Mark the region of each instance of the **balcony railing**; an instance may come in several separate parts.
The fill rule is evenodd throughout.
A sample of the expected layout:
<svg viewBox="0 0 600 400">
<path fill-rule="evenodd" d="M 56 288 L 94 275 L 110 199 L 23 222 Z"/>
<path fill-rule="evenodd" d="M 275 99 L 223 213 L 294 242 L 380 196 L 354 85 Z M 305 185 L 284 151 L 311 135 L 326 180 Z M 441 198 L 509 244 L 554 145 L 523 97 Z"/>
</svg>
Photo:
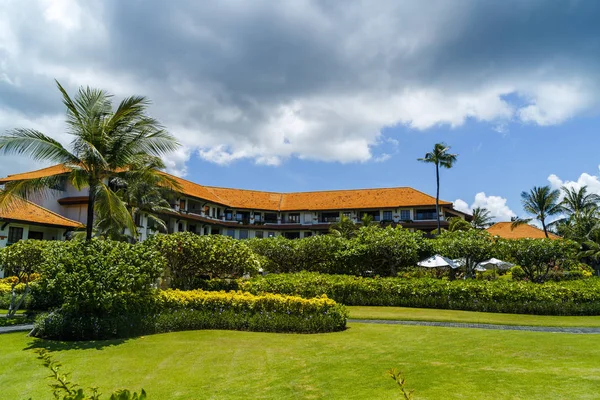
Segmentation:
<svg viewBox="0 0 600 400">
<path fill-rule="evenodd" d="M 320 220 L 320 222 L 327 223 L 335 223 L 339 222 L 340 218 L 338 217 L 322 217 Z"/>
</svg>

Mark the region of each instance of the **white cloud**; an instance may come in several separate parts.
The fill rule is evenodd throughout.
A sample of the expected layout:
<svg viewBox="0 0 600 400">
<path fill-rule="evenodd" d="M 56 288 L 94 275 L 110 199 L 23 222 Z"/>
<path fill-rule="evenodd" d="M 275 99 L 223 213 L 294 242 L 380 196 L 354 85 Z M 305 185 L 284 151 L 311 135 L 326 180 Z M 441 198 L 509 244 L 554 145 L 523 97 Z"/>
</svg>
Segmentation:
<svg viewBox="0 0 600 400">
<path fill-rule="evenodd" d="M 552 174 L 547 178 L 550 184 L 553 189 L 559 189 L 564 186 L 568 188 L 577 190 L 586 185 L 589 193 L 595 193 L 600 195 L 600 179 L 598 175 L 591 175 L 587 173 L 582 173 L 576 181 L 563 180 L 556 175 Z M 562 198 L 562 192 L 561 195 Z"/>
<path fill-rule="evenodd" d="M 457 199 L 453 204 L 455 209 L 468 213 L 472 213 L 473 209 L 479 207 L 485 208 L 489 210 L 491 215 L 496 222 L 508 221 L 517 215 L 507 206 L 507 199 L 499 196 L 492 196 L 494 195 L 487 196 L 484 192 L 480 192 L 475 195 L 474 202 L 469 206 L 467 202 L 461 199 Z"/>
<path fill-rule="evenodd" d="M 0 113 L 16 113 L 27 116 L 26 120 L 0 122 L 0 130 L 63 112 L 52 79 L 57 77 L 72 93 L 80 84 L 103 88 L 120 97 L 133 94 L 146 95 L 155 102 L 151 110 L 183 144 L 184 149 L 167 160 L 171 171 L 183 172 L 191 154 L 220 165 L 246 159 L 267 165 L 278 165 L 291 158 L 345 163 L 383 161 L 395 155 L 404 138 L 387 143 L 380 132 L 389 126 L 404 125 L 417 131 L 443 125 L 458 127 L 471 119 L 489 124 L 489 129 L 507 133 L 513 121 L 542 125 L 557 124 L 582 113 L 598 111 L 600 103 L 597 40 L 589 32 L 595 25 L 583 29 L 578 18 L 567 18 L 561 5 L 549 10 L 543 3 L 525 2 L 517 7 L 501 2 L 431 0 L 425 7 L 421 1 L 398 1 L 326 3 L 313 1 L 244 3 L 232 0 L 213 3 L 188 1 L 169 3 L 149 0 L 145 2 L 51 0 L 7 1 L 0 3 Z M 570 5 L 569 15 L 592 15 L 596 10 L 593 2 Z M 542 10 L 546 18 L 535 23 L 522 15 L 534 15 Z M 0 176 L 8 171 L 0 166 Z M 53 126 L 40 126 L 45 132 Z M 516 97 L 525 103 L 509 100 Z"/>
</svg>

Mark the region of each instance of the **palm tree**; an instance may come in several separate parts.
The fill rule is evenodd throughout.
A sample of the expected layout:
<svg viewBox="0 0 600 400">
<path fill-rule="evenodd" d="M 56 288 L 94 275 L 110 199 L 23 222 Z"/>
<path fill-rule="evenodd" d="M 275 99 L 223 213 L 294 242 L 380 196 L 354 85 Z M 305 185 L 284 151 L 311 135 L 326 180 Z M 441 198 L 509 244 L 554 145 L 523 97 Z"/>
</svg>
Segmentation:
<svg viewBox="0 0 600 400">
<path fill-rule="evenodd" d="M 441 232 L 441 228 L 439 212 L 439 191 L 440 187 L 439 178 L 439 170 L 440 166 L 444 168 L 451 168 L 456 161 L 458 155 L 448 153 L 450 146 L 448 146 L 444 143 L 436 143 L 433 150 L 434 151 L 426 153 L 425 158 L 419 158 L 418 161 L 435 164 L 436 170 L 436 183 L 437 187 L 436 194 L 436 208 L 437 228 L 438 236 Z"/>
<path fill-rule="evenodd" d="M 546 237 L 549 238 L 546 222 L 547 217 L 561 213 L 562 209 L 558 201 L 560 194 L 560 190 L 553 190 L 548 186 L 541 187 L 534 187 L 529 193 L 524 191 L 521 194 L 522 202 L 524 211 L 535 216 L 532 218 L 513 220 L 512 227 L 528 223 L 534 219 L 538 220 L 542 225 Z"/>
<path fill-rule="evenodd" d="M 448 220 L 449 224 L 448 229 L 449 232 L 462 231 L 467 231 L 474 228 L 473 227 L 468 221 L 467 221 L 459 217 L 453 217 Z"/>
<path fill-rule="evenodd" d="M 347 239 L 349 239 L 355 236 L 357 231 L 359 228 L 356 223 L 353 222 L 348 216 L 342 215 L 340 221 L 330 226 L 329 231 L 330 234 Z"/>
<path fill-rule="evenodd" d="M 472 219 L 471 224 L 474 228 L 479 229 L 485 229 L 492 225 L 493 225 L 493 217 L 488 209 L 483 207 L 475 207 L 472 212 Z"/>
<path fill-rule="evenodd" d="M 88 199 L 86 239 L 91 240 L 95 215 L 103 216 L 116 226 L 126 226 L 133 234 L 137 234 L 132 217 L 125 204 L 109 183 L 115 177 L 126 179 L 141 167 L 153 163 L 160 164 L 160 156 L 176 149 L 179 145 L 173 136 L 166 131 L 157 120 L 146 115 L 149 102 L 145 97 L 134 96 L 123 99 L 116 110 L 112 109 L 111 95 L 102 90 L 82 86 L 73 100 L 57 80 L 66 110 L 67 132 L 74 137 L 69 150 L 57 141 L 36 130 L 17 128 L 0 137 L 0 154 L 25 154 L 36 160 L 63 164 L 64 172 L 53 176 L 13 181 L 5 184 L 5 189 L 0 195 L 0 208 L 16 206 L 20 199 L 45 193 L 49 188 L 68 182 L 78 190 L 89 188 Z M 170 185 L 170 180 L 155 170 L 145 172 L 155 174 L 162 185 Z"/>
<path fill-rule="evenodd" d="M 561 189 L 564 194 L 564 198 L 560 204 L 561 210 L 570 217 L 571 216 L 579 217 L 584 213 L 591 210 L 596 211 L 598 208 L 600 201 L 600 196 L 594 193 L 587 193 L 587 186 L 583 186 L 579 189 L 563 187 Z"/>
</svg>

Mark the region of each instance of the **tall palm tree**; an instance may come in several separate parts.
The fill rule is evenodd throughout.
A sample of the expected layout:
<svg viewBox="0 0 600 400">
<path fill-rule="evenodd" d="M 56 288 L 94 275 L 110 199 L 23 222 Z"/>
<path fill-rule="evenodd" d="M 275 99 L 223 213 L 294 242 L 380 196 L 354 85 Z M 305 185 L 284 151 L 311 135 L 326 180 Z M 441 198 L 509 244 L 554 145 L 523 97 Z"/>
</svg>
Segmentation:
<svg viewBox="0 0 600 400">
<path fill-rule="evenodd" d="M 535 216 L 532 218 L 513 220 L 512 227 L 528 223 L 534 219 L 538 220 L 542 225 L 546 237 L 549 238 L 546 220 L 547 217 L 561 213 L 562 209 L 558 201 L 560 194 L 560 190 L 553 190 L 548 186 L 541 187 L 535 187 L 528 192 L 523 191 L 521 194 L 522 203 L 524 211 Z"/>
<path fill-rule="evenodd" d="M 173 136 L 166 131 L 157 120 L 148 116 L 146 112 L 149 102 L 145 97 L 135 96 L 124 98 L 113 112 L 111 95 L 102 90 L 81 87 L 75 97 L 71 98 L 63 87 L 56 81 L 66 107 L 66 118 L 67 132 L 74 137 L 68 150 L 57 141 L 36 130 L 17 128 L 0 137 L 0 154 L 25 154 L 36 160 L 63 164 L 64 172 L 53 176 L 13 181 L 5 184 L 5 189 L 0 195 L 0 207 L 9 207 L 17 205 L 20 199 L 45 193 L 48 189 L 67 182 L 71 184 L 78 190 L 89 188 L 86 231 L 86 239 L 91 240 L 95 215 L 105 216 L 117 226 L 126 226 L 133 234 L 137 233 L 133 219 L 125 204 L 108 182 L 115 177 L 126 179 L 142 166 L 160 162 L 160 156 L 176 149 L 179 145 Z M 156 174 L 163 185 L 170 185 L 169 180 L 157 171 L 148 169 L 147 173 Z"/>
<path fill-rule="evenodd" d="M 578 189 L 562 186 L 561 189 L 564 195 L 564 197 L 560 205 L 562 211 L 569 217 L 573 216 L 577 217 L 588 211 L 598 209 L 600 201 L 600 196 L 594 193 L 587 193 L 587 186 L 583 186 Z"/>
<path fill-rule="evenodd" d="M 488 209 L 484 207 L 475 207 L 472 212 L 472 219 L 471 224 L 474 228 L 479 229 L 485 229 L 493 224 L 493 217 Z"/>
<path fill-rule="evenodd" d="M 418 161 L 435 164 L 436 172 L 436 183 L 437 187 L 436 194 L 436 208 L 437 228 L 438 236 L 441 232 L 441 228 L 439 212 L 439 192 L 440 188 L 439 171 L 439 167 L 447 168 L 451 168 L 457 160 L 457 154 L 449 154 L 450 147 L 443 143 L 436 143 L 433 150 L 434 151 L 426 153 L 425 158 L 419 158 Z"/>
</svg>

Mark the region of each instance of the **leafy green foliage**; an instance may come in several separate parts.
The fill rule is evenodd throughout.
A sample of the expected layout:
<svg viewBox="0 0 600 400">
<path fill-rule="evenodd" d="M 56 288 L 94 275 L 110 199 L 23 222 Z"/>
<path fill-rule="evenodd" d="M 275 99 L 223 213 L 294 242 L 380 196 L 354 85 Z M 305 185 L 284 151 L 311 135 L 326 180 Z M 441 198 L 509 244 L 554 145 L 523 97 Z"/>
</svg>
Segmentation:
<svg viewBox="0 0 600 400">
<path fill-rule="evenodd" d="M 503 259 L 513 262 L 521 267 L 526 277 L 533 282 L 542 282 L 547 279 L 549 271 L 554 267 L 558 267 L 570 259 L 575 259 L 576 255 L 579 250 L 579 245 L 575 242 L 567 240 L 535 239 L 518 239 L 516 240 L 503 240 L 498 242 L 498 252 L 502 255 Z"/>
<path fill-rule="evenodd" d="M 345 307 L 323 296 L 308 299 L 292 296 L 269 294 L 254 295 L 241 292 L 216 292 L 168 290 L 158 292 L 148 299 L 144 308 L 99 316 L 81 315 L 62 309 L 40 316 L 35 323 L 34 335 L 43 338 L 65 340 L 85 340 L 129 337 L 145 334 L 184 330 L 207 329 L 228 329 L 273 332 L 291 332 L 306 333 L 340 331 L 345 328 L 347 313 Z"/>
<path fill-rule="evenodd" d="M 383 229 L 375 226 L 362 227 L 339 256 L 341 262 L 345 264 L 351 273 L 359 275 L 369 270 L 372 274 L 384 276 L 395 276 L 400 268 L 416 265 L 421 255 L 429 253 L 426 240 L 425 241 L 421 232 L 411 232 L 400 227 L 394 228 L 389 226 Z"/>
<path fill-rule="evenodd" d="M 45 250 L 55 245 L 58 242 L 31 240 L 20 241 L 10 246 L 0 249 L 0 264 L 6 273 L 14 278 L 11 283 L 11 297 L 8 309 L 7 317 L 13 317 L 23 304 L 31 289 L 29 283 L 32 277 L 39 269 L 45 259 Z M 16 290 L 19 285 L 23 286 L 20 290 Z"/>
<path fill-rule="evenodd" d="M 388 375 L 395 381 L 399 388 L 404 400 L 411 400 L 414 398 L 413 395 L 414 390 L 408 390 L 406 387 L 406 380 L 402 372 L 394 368 L 387 370 Z"/>
<path fill-rule="evenodd" d="M 41 265 L 42 275 L 32 292 L 35 307 L 42 309 L 61 307 L 66 311 L 88 315 L 103 315 L 123 311 L 133 304 L 131 299 L 142 298 L 152 293 L 154 284 L 164 269 L 163 259 L 158 252 L 150 247 L 106 240 L 94 240 L 90 242 L 75 241 L 63 242 L 49 248 L 45 253 L 45 260 Z"/>
<path fill-rule="evenodd" d="M 474 276 L 474 269 L 476 264 L 489 258 L 493 255 L 494 249 L 494 243 L 490 234 L 486 231 L 470 229 L 465 231 L 446 231 L 431 241 L 434 252 L 445 256 L 452 259 L 464 259 L 466 271 L 466 275 L 470 277 Z"/>
<path fill-rule="evenodd" d="M 199 287 L 203 279 L 218 278 L 231 278 L 240 277 L 245 274 L 256 274 L 260 266 L 259 259 L 245 243 L 222 235 L 215 235 L 199 236 L 190 232 L 182 232 L 166 235 L 158 234 L 143 243 L 143 247 L 158 251 L 162 256 L 167 267 L 165 271 L 165 286 L 186 289 L 191 289 Z"/>
<path fill-rule="evenodd" d="M 54 360 L 47 350 L 43 349 L 34 350 L 45 367 L 51 371 L 50 377 L 53 381 L 50 385 L 55 399 L 60 400 L 99 400 L 101 395 L 95 387 L 90 388 L 91 393 L 89 395 L 85 393 L 84 389 L 69 380 L 69 374 L 60 372 L 62 364 Z M 111 396 L 109 400 L 146 400 L 147 396 L 145 391 L 142 389 L 139 395 L 137 392 L 132 393 L 126 389 L 116 390 Z"/>
<path fill-rule="evenodd" d="M 300 296 L 309 298 L 325 294 L 337 302 L 347 305 L 380 306 L 395 306 L 493 312 L 538 314 L 545 315 L 600 315 L 600 279 L 594 278 L 561 282 L 546 282 L 542 284 L 523 281 L 509 281 L 500 279 L 495 281 L 463 280 L 452 281 L 428 278 L 414 279 L 392 278 L 365 278 L 343 275 L 336 275 L 302 272 L 303 273 L 269 275 L 252 279 L 241 283 L 242 290 L 254 293 L 274 293 Z"/>
</svg>

